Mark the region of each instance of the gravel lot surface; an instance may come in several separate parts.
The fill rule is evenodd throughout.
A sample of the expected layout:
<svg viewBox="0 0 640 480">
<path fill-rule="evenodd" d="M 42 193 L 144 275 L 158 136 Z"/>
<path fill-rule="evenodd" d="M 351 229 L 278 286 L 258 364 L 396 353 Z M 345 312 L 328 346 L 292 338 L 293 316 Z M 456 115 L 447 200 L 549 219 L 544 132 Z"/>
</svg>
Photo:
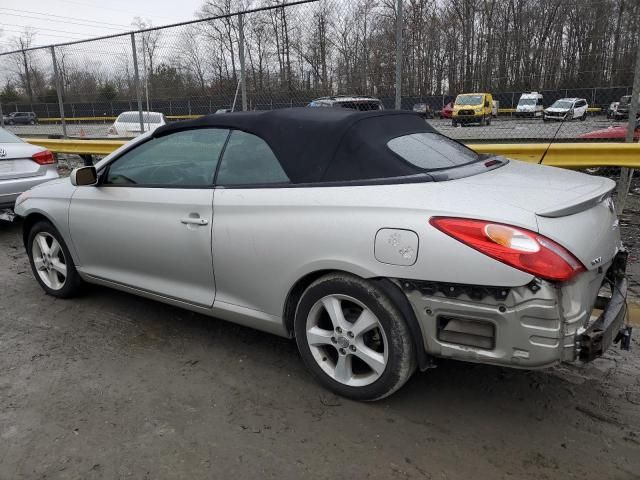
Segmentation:
<svg viewBox="0 0 640 480">
<path fill-rule="evenodd" d="M 439 362 L 437 368 L 417 375 L 391 398 L 372 404 L 357 403 L 336 397 L 315 384 L 302 365 L 293 342 L 105 288 L 94 287 L 77 300 L 59 300 L 45 295 L 32 277 L 22 243 L 20 222 L 0 225 L 0 479 L 101 479 L 298 478 L 533 479 L 640 479 L 640 325 L 636 330 L 631 353 L 612 348 L 606 356 L 586 366 L 568 365 L 537 373 L 446 361 Z M 635 195 L 623 223 L 637 268 L 638 203 Z"/>
</svg>

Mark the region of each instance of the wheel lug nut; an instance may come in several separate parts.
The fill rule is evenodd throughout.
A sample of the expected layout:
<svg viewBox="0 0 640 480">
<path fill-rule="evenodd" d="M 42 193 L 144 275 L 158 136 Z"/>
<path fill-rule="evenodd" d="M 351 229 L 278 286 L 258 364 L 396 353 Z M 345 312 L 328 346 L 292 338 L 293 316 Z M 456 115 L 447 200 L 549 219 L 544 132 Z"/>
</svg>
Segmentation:
<svg viewBox="0 0 640 480">
<path fill-rule="evenodd" d="M 353 332 L 349 331 L 348 333 L 347 331 L 347 335 L 351 338 L 355 337 L 354 336 Z"/>
<path fill-rule="evenodd" d="M 355 345 L 352 345 L 349 347 L 351 351 L 355 352 L 356 350 L 356 349 Z"/>
<path fill-rule="evenodd" d="M 338 342 L 337 341 L 335 337 L 331 337 L 331 341 L 334 343 Z"/>
<path fill-rule="evenodd" d="M 341 327 L 336 327 L 336 332 L 338 333 L 342 333 L 342 331 Z"/>
<path fill-rule="evenodd" d="M 340 354 L 344 355 L 346 354 L 346 350 L 344 348 L 340 348 L 339 350 Z"/>
</svg>

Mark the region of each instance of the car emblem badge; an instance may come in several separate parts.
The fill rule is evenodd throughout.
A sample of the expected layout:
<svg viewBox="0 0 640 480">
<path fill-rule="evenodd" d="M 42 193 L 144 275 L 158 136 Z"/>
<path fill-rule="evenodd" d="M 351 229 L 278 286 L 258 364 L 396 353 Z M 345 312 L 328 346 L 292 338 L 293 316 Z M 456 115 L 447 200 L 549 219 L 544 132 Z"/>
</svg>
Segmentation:
<svg viewBox="0 0 640 480">
<path fill-rule="evenodd" d="M 598 257 L 592 260 L 591 261 L 591 265 L 594 266 L 600 264 L 602 261 L 602 257 Z"/>
<path fill-rule="evenodd" d="M 3 158 L 7 156 L 7 153 L 5 149 L 4 148 L 0 148 L 0 158 Z"/>
</svg>

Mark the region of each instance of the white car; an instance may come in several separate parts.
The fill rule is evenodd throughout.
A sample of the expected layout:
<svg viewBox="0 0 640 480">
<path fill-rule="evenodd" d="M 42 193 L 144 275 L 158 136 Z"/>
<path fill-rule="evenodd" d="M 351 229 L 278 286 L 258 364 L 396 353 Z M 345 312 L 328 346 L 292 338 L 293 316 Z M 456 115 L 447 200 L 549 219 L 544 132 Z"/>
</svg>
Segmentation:
<svg viewBox="0 0 640 480">
<path fill-rule="evenodd" d="M 585 99 L 577 98 L 564 98 L 557 101 L 544 111 L 543 115 L 543 119 L 545 122 L 550 120 L 565 121 L 569 121 L 575 119 L 586 120 L 587 116 L 588 104 Z"/>
<path fill-rule="evenodd" d="M 543 115 L 544 108 L 543 103 L 543 95 L 537 92 L 533 92 L 529 93 L 523 93 L 520 98 L 514 115 L 522 117 L 539 117 Z"/>
<path fill-rule="evenodd" d="M 136 111 L 127 111 L 120 114 L 108 131 L 108 137 L 134 137 L 139 135 L 144 132 L 153 131 L 157 128 L 167 123 L 166 118 L 162 113 L 142 111 L 143 126 L 143 130 L 141 130 L 140 117 L 140 112 Z"/>
</svg>

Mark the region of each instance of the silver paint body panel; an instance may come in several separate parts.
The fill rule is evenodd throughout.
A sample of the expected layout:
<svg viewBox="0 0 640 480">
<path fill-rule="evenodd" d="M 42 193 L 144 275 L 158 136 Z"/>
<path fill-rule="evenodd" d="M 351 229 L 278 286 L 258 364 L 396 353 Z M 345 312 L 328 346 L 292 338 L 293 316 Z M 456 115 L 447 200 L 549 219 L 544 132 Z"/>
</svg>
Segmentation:
<svg viewBox="0 0 640 480">
<path fill-rule="evenodd" d="M 297 280 L 317 271 L 340 270 L 366 278 L 412 279 L 475 285 L 511 287 L 515 296 L 507 301 L 508 312 L 500 320 L 494 305 L 408 295 L 422 329 L 425 348 L 435 355 L 507 365 L 535 367 L 573 358 L 564 347 L 571 348 L 577 328 L 588 320 L 602 273 L 596 268 L 608 265 L 621 244 L 616 219 L 604 200 L 596 200 L 585 211 L 559 218 L 540 217 L 537 212 L 581 202 L 614 186 L 612 181 L 575 172 L 511 161 L 506 166 L 474 176 L 451 181 L 387 185 L 273 188 L 234 188 L 184 189 L 72 186 L 67 178 L 32 189 L 16 211 L 24 217 L 37 212 L 50 218 L 65 240 L 81 275 L 88 281 L 120 289 L 280 335 L 289 335 L 282 318 L 287 297 Z M 536 299 L 527 299 L 523 289 L 534 276 L 492 259 L 447 236 L 429 224 L 431 216 L 453 216 L 482 219 L 521 227 L 547 235 L 573 252 L 590 269 L 567 285 L 547 286 Z M 481 315 L 509 327 L 514 345 L 503 344 L 500 357 L 440 345 L 433 335 L 433 326 L 424 315 L 424 307 Z M 411 232 L 419 246 L 412 264 L 402 265 L 376 258 L 376 237 L 383 228 Z M 539 356 L 532 347 L 529 361 L 512 357 L 509 348 L 524 348 L 536 343 L 535 336 L 544 337 Z M 193 213 L 209 220 L 207 226 L 184 225 L 179 219 Z M 117 155 L 118 151 L 97 164 L 98 170 Z M 602 257 L 599 265 L 588 264 L 592 257 Z"/>
</svg>

